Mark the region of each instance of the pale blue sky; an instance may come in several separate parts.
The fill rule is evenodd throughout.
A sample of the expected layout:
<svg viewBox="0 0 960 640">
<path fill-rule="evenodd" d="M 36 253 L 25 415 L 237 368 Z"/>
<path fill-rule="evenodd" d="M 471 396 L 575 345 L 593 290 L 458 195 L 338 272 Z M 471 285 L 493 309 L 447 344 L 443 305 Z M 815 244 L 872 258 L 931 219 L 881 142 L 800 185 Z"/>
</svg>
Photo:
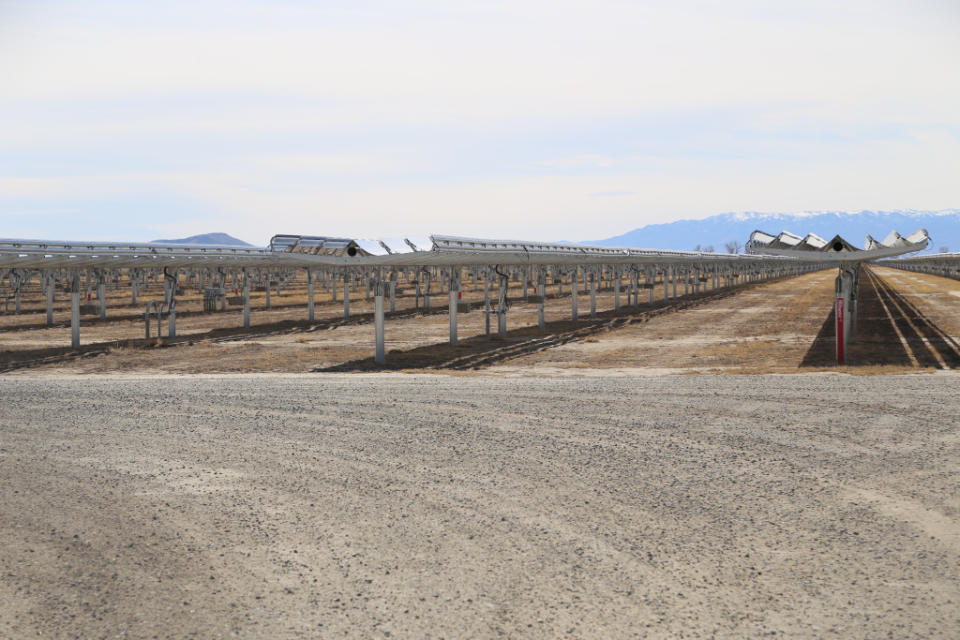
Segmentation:
<svg viewBox="0 0 960 640">
<path fill-rule="evenodd" d="M 954 1 L 858 2 L 791 1 L 593 2 L 167 2 L 163 3 L 0 1 L 0 236 L 144 240 L 221 230 L 258 244 L 278 232 L 365 236 L 440 233 L 501 237 L 592 239 L 618 234 L 645 224 L 739 210 L 940 209 L 960 206 L 956 177 L 960 174 L 960 10 Z"/>
</svg>

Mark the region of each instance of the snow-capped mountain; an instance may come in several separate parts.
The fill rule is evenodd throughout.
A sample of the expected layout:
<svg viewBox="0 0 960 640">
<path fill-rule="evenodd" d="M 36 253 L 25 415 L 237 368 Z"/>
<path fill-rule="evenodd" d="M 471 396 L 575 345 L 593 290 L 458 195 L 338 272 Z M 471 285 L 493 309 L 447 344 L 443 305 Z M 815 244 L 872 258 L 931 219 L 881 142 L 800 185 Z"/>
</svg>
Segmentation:
<svg viewBox="0 0 960 640">
<path fill-rule="evenodd" d="M 960 208 L 935 211 L 906 210 L 845 212 L 840 211 L 789 213 L 740 212 L 719 214 L 700 220 L 682 220 L 669 223 L 648 225 L 618 236 L 588 243 L 605 246 L 691 250 L 698 245 L 702 247 L 713 246 L 716 251 L 723 252 L 726 243 L 736 240 L 742 248 L 752 231 L 759 229 L 775 235 L 784 230 L 803 236 L 811 232 L 828 239 L 838 234 L 857 246 L 863 246 L 866 234 L 882 240 L 892 229 L 906 235 L 922 227 L 928 230 L 931 240 L 928 251 L 937 251 L 944 246 L 960 252 Z"/>
</svg>

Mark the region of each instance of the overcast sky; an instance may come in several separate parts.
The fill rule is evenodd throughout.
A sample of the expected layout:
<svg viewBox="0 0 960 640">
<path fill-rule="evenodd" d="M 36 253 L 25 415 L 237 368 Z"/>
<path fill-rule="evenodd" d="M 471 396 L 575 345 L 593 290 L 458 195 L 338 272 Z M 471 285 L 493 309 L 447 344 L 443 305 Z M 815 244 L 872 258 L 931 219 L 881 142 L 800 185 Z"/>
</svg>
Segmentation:
<svg viewBox="0 0 960 640">
<path fill-rule="evenodd" d="M 368 237 L 439 233 L 509 238 L 588 240 L 609 237 L 646 224 L 732 211 L 790 211 L 960 207 L 960 4 L 955 0 L 787 2 L 752 0 L 633 2 L 493 1 L 181 2 L 0 1 L 0 237 L 145 240 L 221 230 L 260 245 L 276 232 Z"/>
</svg>

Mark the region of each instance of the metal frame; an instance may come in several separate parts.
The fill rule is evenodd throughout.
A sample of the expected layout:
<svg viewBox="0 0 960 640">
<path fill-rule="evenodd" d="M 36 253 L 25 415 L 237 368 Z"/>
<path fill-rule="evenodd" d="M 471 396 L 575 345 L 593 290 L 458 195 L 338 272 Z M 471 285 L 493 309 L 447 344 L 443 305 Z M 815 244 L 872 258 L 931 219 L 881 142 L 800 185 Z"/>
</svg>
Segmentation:
<svg viewBox="0 0 960 640">
<path fill-rule="evenodd" d="M 836 291 L 834 311 L 835 325 L 836 364 L 845 364 L 847 346 L 851 334 L 855 334 L 856 328 L 861 265 L 865 262 L 911 253 L 925 249 L 929 242 L 929 236 L 926 230 L 921 228 L 905 238 L 894 230 L 880 243 L 867 234 L 864 250 L 859 249 L 837 234 L 829 242 L 812 233 L 804 237 L 784 231 L 776 236 L 758 229 L 752 233 L 747 244 L 747 252 L 760 252 L 789 257 L 802 261 L 831 264 L 840 267 L 835 284 Z"/>
<path fill-rule="evenodd" d="M 925 249 L 930 241 L 926 229 L 920 229 L 905 238 L 895 231 L 891 232 L 882 243 L 867 235 L 864 249 L 859 249 L 838 235 L 828 242 L 813 233 L 803 237 L 784 231 L 775 236 L 766 232 L 757 230 L 752 233 L 746 247 L 746 252 L 789 257 L 804 261 L 839 264 L 856 263 L 892 257 Z"/>
<path fill-rule="evenodd" d="M 432 277 L 447 285 L 451 344 L 456 344 L 460 275 L 463 268 L 484 273 L 484 310 L 488 335 L 491 315 L 496 314 L 498 335 L 507 334 L 508 282 L 522 275 L 524 288 L 535 273 L 539 295 L 538 326 L 544 328 L 544 304 L 547 274 L 571 276 L 571 319 L 578 320 L 578 297 L 582 286 L 590 295 L 590 316 L 596 316 L 596 291 L 600 277 L 615 278 L 615 306 L 618 311 L 620 281 L 626 273 L 633 273 L 631 284 L 635 302 L 639 303 L 639 274 L 643 275 L 653 301 L 652 279 L 661 274 L 666 299 L 676 298 L 681 271 L 685 279 L 684 292 L 688 292 L 690 274 L 696 274 L 693 292 L 701 291 L 700 275 L 718 289 L 722 272 L 745 274 L 744 283 L 775 274 L 798 273 L 827 266 L 789 256 L 726 254 L 648 249 L 618 248 L 511 240 L 499 240 L 440 235 L 373 240 L 282 234 L 273 236 L 268 247 L 256 248 L 209 245 L 0 239 L 0 277 L 5 270 L 18 284 L 39 271 L 44 279 L 57 272 L 71 280 L 71 330 L 73 347 L 79 346 L 80 274 L 84 269 L 95 274 L 101 317 L 106 316 L 105 273 L 129 269 L 134 305 L 143 274 L 163 272 L 165 285 L 164 307 L 169 319 L 168 336 L 175 337 L 177 274 L 178 269 L 208 269 L 211 281 L 217 279 L 224 290 L 228 271 L 233 272 L 232 287 L 237 290 L 237 274 L 242 274 L 243 327 L 250 327 L 250 280 L 266 276 L 267 293 L 273 278 L 270 271 L 304 268 L 308 275 L 308 318 L 314 319 L 313 291 L 318 277 L 336 301 L 337 284 L 342 282 L 344 318 L 350 315 L 351 280 L 365 276 L 367 296 L 374 292 L 376 361 L 384 363 L 384 298 L 389 290 L 391 311 L 398 273 L 405 273 L 407 282 L 415 282 L 409 274 L 416 273 L 417 307 L 422 293 L 424 308 L 430 308 Z M 495 306 L 490 303 L 490 279 L 497 279 Z M 52 300 L 48 294 L 48 321 L 52 321 Z M 421 281 L 425 278 L 426 289 L 421 292 Z"/>
<path fill-rule="evenodd" d="M 430 237 L 431 247 L 427 250 L 407 239 L 416 250 L 374 255 L 362 248 L 358 241 L 339 238 L 335 239 L 312 236 L 274 236 L 268 248 L 241 248 L 216 245 L 168 245 L 145 243 L 80 242 L 12 239 L 0 239 L 0 268 L 100 268 L 222 266 L 248 267 L 369 266 L 460 266 L 491 264 L 513 265 L 658 264 L 681 262 L 690 263 L 785 261 L 784 256 L 726 254 L 648 249 L 617 248 L 476 239 L 435 235 Z"/>
</svg>

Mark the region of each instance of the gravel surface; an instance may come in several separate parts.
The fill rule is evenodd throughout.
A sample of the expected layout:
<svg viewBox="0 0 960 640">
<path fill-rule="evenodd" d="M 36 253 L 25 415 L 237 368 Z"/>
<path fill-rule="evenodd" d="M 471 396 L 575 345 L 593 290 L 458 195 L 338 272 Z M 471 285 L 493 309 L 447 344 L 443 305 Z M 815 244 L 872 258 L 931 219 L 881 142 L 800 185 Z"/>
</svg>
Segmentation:
<svg viewBox="0 0 960 640">
<path fill-rule="evenodd" d="M 0 637 L 390 637 L 960 638 L 960 423 L 960 377 L 954 374 L 871 377 L 828 375 L 784 376 L 559 377 L 372 375 L 175 377 L 0 377 Z"/>
</svg>

